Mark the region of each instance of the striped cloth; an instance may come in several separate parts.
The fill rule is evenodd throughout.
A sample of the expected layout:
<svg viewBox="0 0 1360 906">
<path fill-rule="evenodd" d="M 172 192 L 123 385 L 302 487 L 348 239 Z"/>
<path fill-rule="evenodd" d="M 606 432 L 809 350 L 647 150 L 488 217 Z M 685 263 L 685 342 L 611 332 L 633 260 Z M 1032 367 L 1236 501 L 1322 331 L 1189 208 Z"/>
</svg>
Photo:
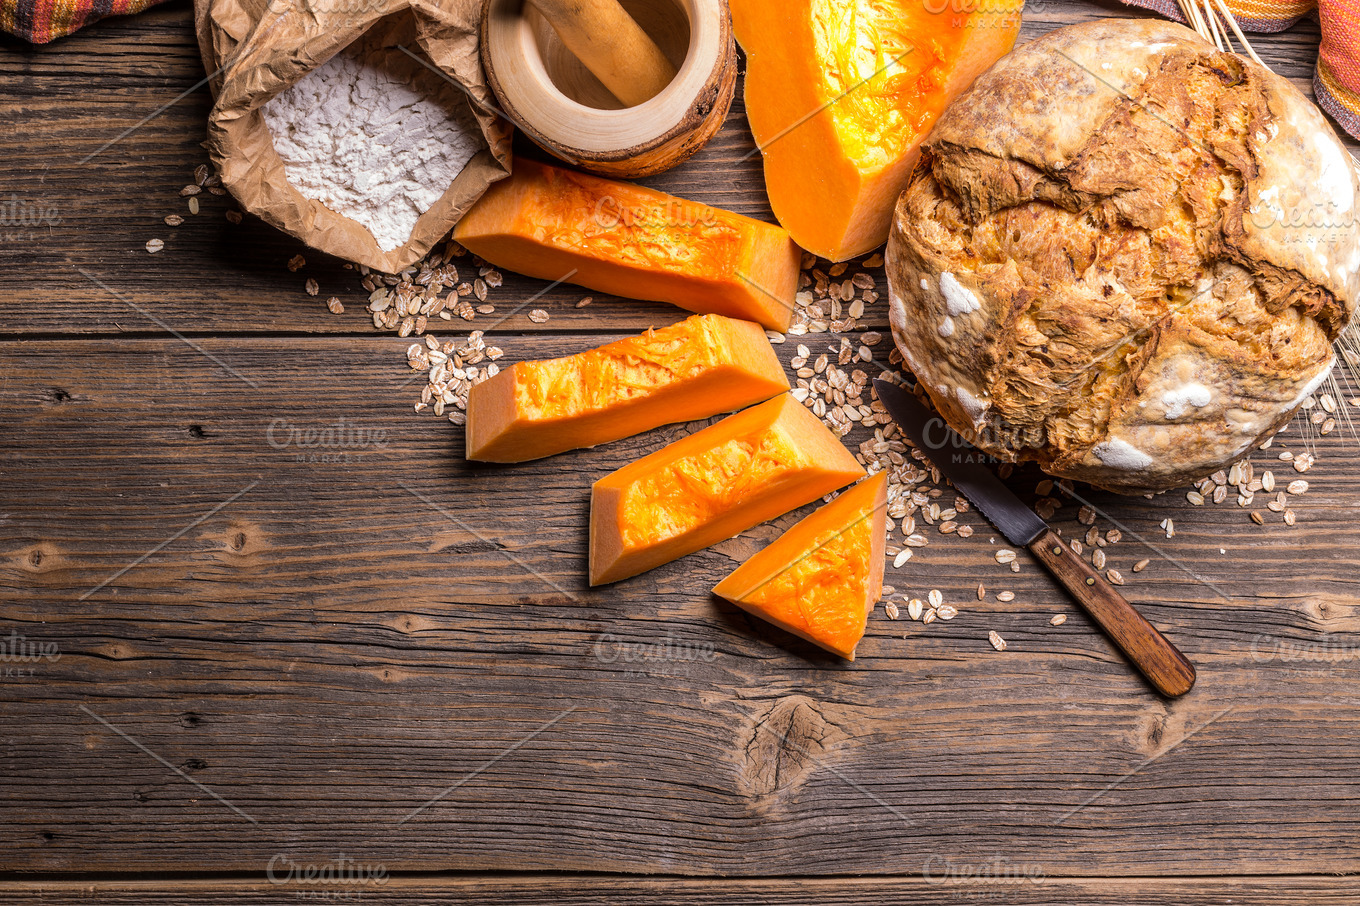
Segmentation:
<svg viewBox="0 0 1360 906">
<path fill-rule="evenodd" d="M 0 0 L 0 29 L 36 44 L 43 44 L 64 36 L 107 16 L 136 13 L 165 0 Z"/>
<path fill-rule="evenodd" d="M 1322 37 L 1313 83 L 1318 104 L 1352 137 L 1360 139 L 1360 3 L 1355 0 L 1224 0 L 1244 31 L 1263 33 L 1282 31 L 1315 10 L 1321 23 Z M 1178 3 L 1173 0 L 1123 0 L 1128 4 L 1150 9 L 1184 23 Z"/>
</svg>

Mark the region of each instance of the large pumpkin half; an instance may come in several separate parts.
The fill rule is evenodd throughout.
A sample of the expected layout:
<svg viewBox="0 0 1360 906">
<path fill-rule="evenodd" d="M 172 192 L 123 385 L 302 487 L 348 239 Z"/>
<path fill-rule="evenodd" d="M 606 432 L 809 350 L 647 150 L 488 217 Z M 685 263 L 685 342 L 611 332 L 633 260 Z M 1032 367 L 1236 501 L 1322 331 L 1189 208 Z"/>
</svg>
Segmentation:
<svg viewBox="0 0 1360 906">
<path fill-rule="evenodd" d="M 917 159 L 920 145 L 945 107 L 1012 46 L 1018 32 L 1022 0 L 737 0 L 730 0 L 734 33 L 746 53 L 745 103 L 751 131 L 763 155 L 767 191 L 775 217 L 802 248 L 836 262 L 864 253 L 886 241 L 892 209 Z"/>
</svg>

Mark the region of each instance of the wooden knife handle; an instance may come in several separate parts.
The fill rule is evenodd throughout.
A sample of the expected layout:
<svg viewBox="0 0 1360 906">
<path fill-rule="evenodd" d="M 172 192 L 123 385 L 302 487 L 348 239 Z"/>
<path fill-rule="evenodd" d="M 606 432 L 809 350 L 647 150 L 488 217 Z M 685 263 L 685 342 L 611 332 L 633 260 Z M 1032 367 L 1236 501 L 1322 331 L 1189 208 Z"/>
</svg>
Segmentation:
<svg viewBox="0 0 1360 906">
<path fill-rule="evenodd" d="M 1151 684 L 1164 696 L 1176 697 L 1190 691 L 1196 679 L 1195 669 L 1181 652 L 1140 614 L 1110 583 L 1083 560 L 1052 531 L 1048 530 L 1029 545 L 1029 549 L 1061 583 Z"/>
</svg>

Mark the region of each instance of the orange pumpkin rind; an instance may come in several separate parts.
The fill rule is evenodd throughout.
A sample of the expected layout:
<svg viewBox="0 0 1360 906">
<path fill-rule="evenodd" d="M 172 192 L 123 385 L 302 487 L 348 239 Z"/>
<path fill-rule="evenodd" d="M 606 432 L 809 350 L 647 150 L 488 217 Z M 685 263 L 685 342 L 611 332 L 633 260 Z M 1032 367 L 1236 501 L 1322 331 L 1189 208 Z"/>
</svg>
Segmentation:
<svg viewBox="0 0 1360 906">
<path fill-rule="evenodd" d="M 864 470 L 838 438 L 817 418 L 788 393 L 738 413 L 607 475 L 593 485 L 590 524 L 590 585 L 617 582 L 702 549 L 815 500 L 863 476 Z"/>
<path fill-rule="evenodd" d="M 881 472 L 867 478 L 799 522 L 715 586 L 714 593 L 758 617 L 851 661 L 866 629 L 867 618 L 881 595 L 885 560 L 887 477 Z"/>
</svg>

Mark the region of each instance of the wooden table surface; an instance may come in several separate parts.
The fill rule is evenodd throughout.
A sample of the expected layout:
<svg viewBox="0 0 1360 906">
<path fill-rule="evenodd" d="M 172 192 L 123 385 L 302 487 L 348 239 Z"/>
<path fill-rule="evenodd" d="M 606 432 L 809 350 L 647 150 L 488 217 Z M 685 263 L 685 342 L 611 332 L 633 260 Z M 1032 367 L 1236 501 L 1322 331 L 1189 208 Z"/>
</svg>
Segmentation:
<svg viewBox="0 0 1360 906">
<path fill-rule="evenodd" d="M 412 408 L 422 385 L 405 366 L 406 339 L 371 328 L 357 274 L 316 253 L 294 274 L 284 264 L 303 247 L 257 221 L 227 222 L 230 199 L 204 194 L 196 217 L 179 193 L 198 164 L 209 103 L 185 2 L 106 22 L 45 48 L 0 41 L 0 274 L 0 902 L 253 903 L 319 898 L 391 903 L 739 902 L 1360 903 L 1360 612 L 1356 602 L 1360 440 L 1348 429 L 1320 439 L 1296 526 L 1251 524 L 1237 505 L 1191 507 L 1183 493 L 1131 500 L 1093 492 L 1092 502 L 1127 530 L 1108 556 L 1131 579 L 1126 591 L 1200 668 L 1196 690 L 1174 703 L 1155 697 L 1031 561 L 1014 574 L 993 560 L 998 536 L 971 512 L 972 538 L 938 536 L 888 582 L 916 596 L 937 588 L 962 614 L 928 627 L 875 612 L 855 663 L 837 662 L 711 598 L 709 588 L 774 532 L 769 527 L 615 586 L 585 586 L 589 483 L 690 429 L 685 425 L 539 463 L 485 468 L 461 459 L 462 429 Z M 681 316 L 666 306 L 605 298 L 562 285 L 536 302 L 552 319 L 536 325 L 521 311 L 491 332 L 511 360 L 562 354 Z M 694 160 L 650 184 L 769 219 L 740 100 L 721 135 Z M 1318 33 L 1310 23 L 1257 43 L 1268 63 L 1306 88 Z M 1066 22 L 1124 11 L 1113 3 L 1045 3 L 1026 11 L 1025 39 Z M 509 275 L 491 298 L 506 313 L 546 284 Z M 1298 425 L 1255 462 L 1295 477 L 1273 454 L 1303 448 Z M 1069 504 L 1053 520 L 1071 536 L 1086 531 Z M 358 443 L 297 439 L 337 425 Z M 1013 484 L 1028 494 L 1039 476 L 1022 469 Z M 349 307 L 337 317 L 321 301 L 333 294 Z M 989 629 L 1009 640 L 1004 653 L 988 646 Z M 477 325 L 438 323 L 449 338 Z"/>
</svg>

